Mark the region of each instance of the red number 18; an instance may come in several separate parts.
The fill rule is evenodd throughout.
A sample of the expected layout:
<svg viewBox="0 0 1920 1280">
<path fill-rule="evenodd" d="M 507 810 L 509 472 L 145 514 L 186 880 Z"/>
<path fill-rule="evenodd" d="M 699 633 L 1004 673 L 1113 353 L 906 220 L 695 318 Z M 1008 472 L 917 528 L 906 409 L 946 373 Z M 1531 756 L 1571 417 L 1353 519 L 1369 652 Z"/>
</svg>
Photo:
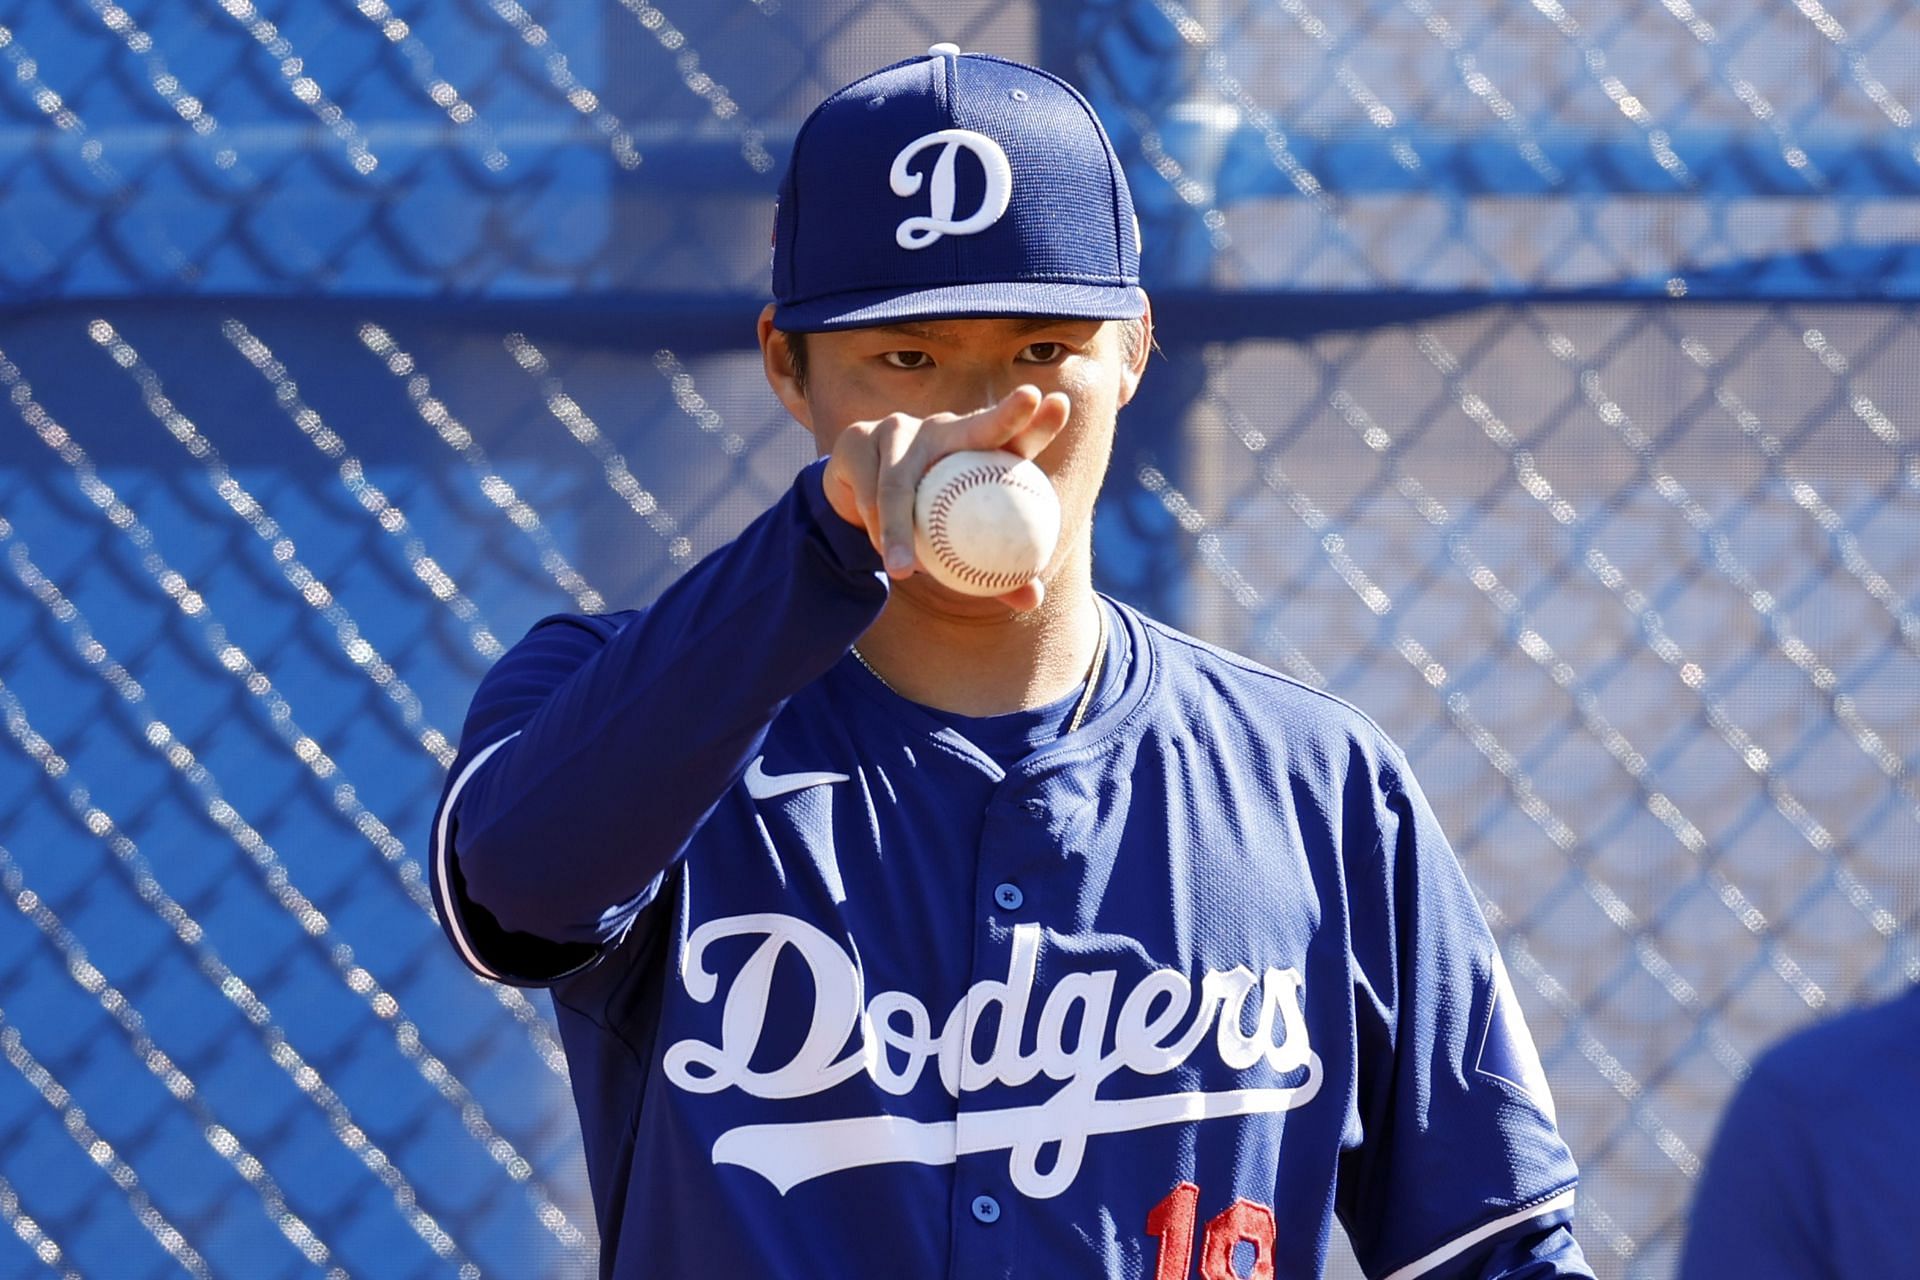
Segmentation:
<svg viewBox="0 0 1920 1280">
<path fill-rule="evenodd" d="M 1275 1220 L 1271 1208 L 1242 1198 L 1212 1218 L 1206 1225 L 1201 1251 L 1199 1280 L 1275 1280 Z M 1199 1189 L 1194 1183 L 1183 1182 L 1174 1188 L 1147 1214 L 1146 1232 L 1160 1241 L 1154 1280 L 1186 1280 L 1193 1252 Z M 1234 1270 L 1233 1253 L 1242 1241 L 1254 1246 L 1254 1262 L 1244 1278 Z"/>
</svg>

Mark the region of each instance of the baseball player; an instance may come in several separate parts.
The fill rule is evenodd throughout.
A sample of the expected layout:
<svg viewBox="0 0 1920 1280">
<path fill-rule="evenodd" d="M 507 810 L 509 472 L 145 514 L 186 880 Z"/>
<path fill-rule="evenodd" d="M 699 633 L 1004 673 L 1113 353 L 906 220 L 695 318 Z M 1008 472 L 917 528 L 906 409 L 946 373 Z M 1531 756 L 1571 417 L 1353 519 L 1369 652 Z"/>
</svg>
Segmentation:
<svg viewBox="0 0 1920 1280">
<path fill-rule="evenodd" d="M 942 46 L 853 83 L 821 104 L 798 133 L 776 207 L 773 294 L 758 330 L 771 385 L 823 454 L 772 507 L 640 611 L 546 619 L 490 671 L 475 698 L 434 829 L 433 884 L 448 934 L 466 963 L 490 979 L 551 989 L 572 1071 L 607 1277 L 1117 1277 L 1168 1280 L 1320 1276 L 1337 1216 L 1375 1278 L 1590 1276 L 1569 1226 L 1576 1177 L 1536 1055 L 1483 917 L 1399 749 L 1353 707 L 1163 626 L 1090 588 L 1090 518 L 1120 411 L 1138 387 L 1151 339 L 1136 220 L 1119 160 L 1085 99 L 1033 67 Z M 994 600 L 957 596 L 915 570 L 911 504 L 916 481 L 938 457 L 985 447 L 1036 460 L 1062 499 L 1060 549 L 1039 577 Z"/>
</svg>

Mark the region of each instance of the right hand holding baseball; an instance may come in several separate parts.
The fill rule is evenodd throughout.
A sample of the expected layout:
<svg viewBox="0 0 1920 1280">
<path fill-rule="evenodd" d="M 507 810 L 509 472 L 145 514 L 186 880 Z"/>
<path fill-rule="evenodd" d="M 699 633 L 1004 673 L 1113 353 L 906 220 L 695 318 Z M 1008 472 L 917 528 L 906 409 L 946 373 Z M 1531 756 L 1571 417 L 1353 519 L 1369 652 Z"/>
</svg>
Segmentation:
<svg viewBox="0 0 1920 1280">
<path fill-rule="evenodd" d="M 836 513 L 849 523 L 865 529 L 893 579 L 906 579 L 915 571 L 914 532 L 915 491 L 921 478 L 938 459 L 960 450 L 1003 449 L 1029 459 L 1037 457 L 1066 425 L 1071 407 L 1068 397 L 1059 391 L 1044 395 L 1032 385 L 1021 385 L 991 407 L 964 415 L 941 413 L 922 419 L 898 412 L 876 421 L 853 423 L 837 437 L 823 477 L 825 494 Z M 1038 578 L 997 599 L 1021 612 L 1039 606 L 1045 591 Z"/>
</svg>

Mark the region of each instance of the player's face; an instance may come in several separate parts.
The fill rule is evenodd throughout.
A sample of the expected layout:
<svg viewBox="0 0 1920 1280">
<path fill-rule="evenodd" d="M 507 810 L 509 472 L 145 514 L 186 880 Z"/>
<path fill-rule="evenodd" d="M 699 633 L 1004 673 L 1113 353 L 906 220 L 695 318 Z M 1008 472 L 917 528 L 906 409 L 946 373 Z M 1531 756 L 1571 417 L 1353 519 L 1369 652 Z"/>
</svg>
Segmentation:
<svg viewBox="0 0 1920 1280">
<path fill-rule="evenodd" d="M 1023 383 L 1067 394 L 1072 406 L 1066 426 L 1036 461 L 1051 477 L 1062 502 L 1062 539 L 1054 567 L 1064 565 L 1089 538 L 1092 509 L 1111 454 L 1117 412 L 1135 394 L 1145 362 L 1150 328 L 1142 328 L 1131 353 L 1124 322 L 1069 319 L 981 318 L 917 322 L 808 335 L 806 389 L 775 386 L 797 418 L 810 429 L 823 456 L 847 426 L 901 412 L 921 419 L 939 413 L 963 414 L 993 405 Z"/>
</svg>

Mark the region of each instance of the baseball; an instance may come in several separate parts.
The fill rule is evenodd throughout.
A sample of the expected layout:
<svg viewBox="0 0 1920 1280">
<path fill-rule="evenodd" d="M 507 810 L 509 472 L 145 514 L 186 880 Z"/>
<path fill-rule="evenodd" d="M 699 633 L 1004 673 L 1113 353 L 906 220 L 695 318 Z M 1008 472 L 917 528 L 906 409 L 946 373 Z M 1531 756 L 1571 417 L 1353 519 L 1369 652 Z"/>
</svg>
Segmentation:
<svg viewBox="0 0 1920 1280">
<path fill-rule="evenodd" d="M 1000 449 L 953 452 L 936 462 L 919 481 L 915 505 L 916 553 L 921 567 L 940 583 L 960 593 L 988 598 L 1010 592 L 1038 576 L 1051 558 L 1059 536 L 1061 513 L 1057 494 L 1045 473 L 1032 462 Z"/>
</svg>

